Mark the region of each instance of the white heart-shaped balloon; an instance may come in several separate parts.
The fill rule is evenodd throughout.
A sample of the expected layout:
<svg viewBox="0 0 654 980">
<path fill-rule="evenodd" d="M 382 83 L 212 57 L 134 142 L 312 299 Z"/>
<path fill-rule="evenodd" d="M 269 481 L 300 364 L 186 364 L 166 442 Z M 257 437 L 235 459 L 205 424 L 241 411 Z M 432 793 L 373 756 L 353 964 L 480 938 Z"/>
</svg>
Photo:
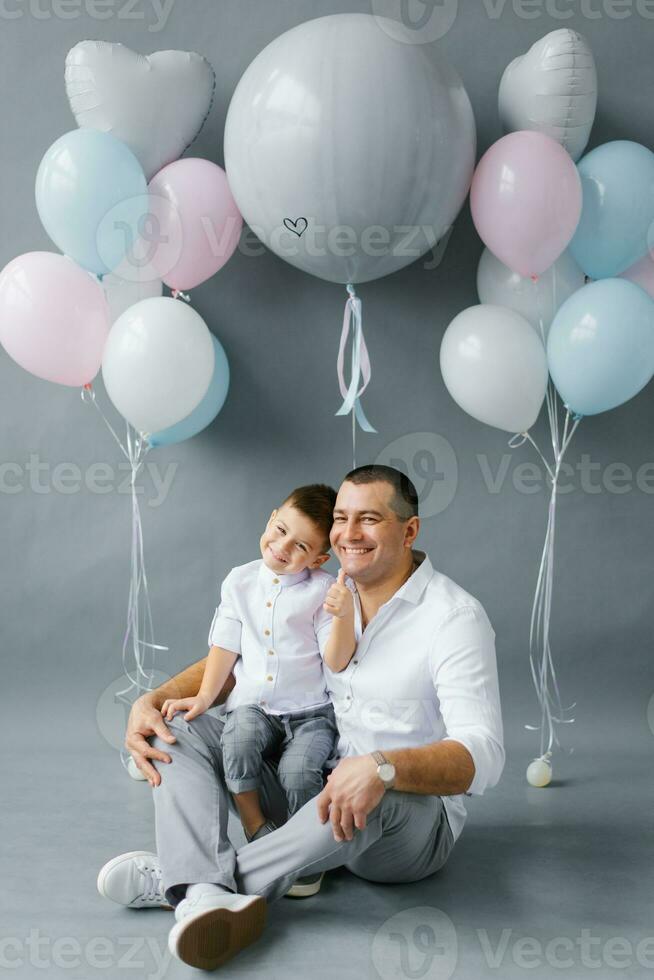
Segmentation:
<svg viewBox="0 0 654 980">
<path fill-rule="evenodd" d="M 86 40 L 74 46 L 66 57 L 65 84 L 70 105 L 79 127 L 109 132 L 130 147 L 142 166 L 148 180 L 164 166 L 178 159 L 199 133 L 211 108 L 215 83 L 215 73 L 207 60 L 196 53 L 171 50 L 158 52 L 145 57 L 118 43 Z"/>
<path fill-rule="evenodd" d="M 597 75 L 592 51 L 584 37 L 570 29 L 559 29 L 548 34 L 535 43 L 525 54 L 514 59 L 505 70 L 500 83 L 498 99 L 500 121 L 506 133 L 522 130 L 535 130 L 552 137 L 566 149 L 574 161 L 579 159 L 587 145 L 594 120 L 597 101 Z"/>
</svg>

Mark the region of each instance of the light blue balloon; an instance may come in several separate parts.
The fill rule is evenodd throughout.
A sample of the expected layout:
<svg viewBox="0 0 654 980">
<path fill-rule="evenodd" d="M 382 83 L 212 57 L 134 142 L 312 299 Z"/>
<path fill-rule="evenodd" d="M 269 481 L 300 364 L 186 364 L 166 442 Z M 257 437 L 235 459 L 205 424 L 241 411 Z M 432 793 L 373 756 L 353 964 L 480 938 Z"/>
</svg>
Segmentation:
<svg viewBox="0 0 654 980">
<path fill-rule="evenodd" d="M 208 390 L 203 399 L 192 413 L 175 425 L 148 436 L 148 442 L 153 447 L 175 444 L 192 437 L 208 426 L 215 418 L 220 411 L 224 403 L 228 392 L 230 377 L 229 364 L 224 349 L 216 337 L 212 335 L 215 358 L 214 374 Z"/>
<path fill-rule="evenodd" d="M 647 253 L 650 229 L 654 220 L 654 152 L 635 142 L 622 140 L 601 145 L 583 157 L 578 166 L 583 192 L 582 216 L 568 249 L 587 276 L 598 279 L 619 275 Z"/>
<path fill-rule="evenodd" d="M 592 415 L 614 408 L 636 395 L 654 376 L 654 302 L 641 287 L 622 279 L 605 279 L 584 286 L 567 299 L 557 313 L 551 325 L 547 346 L 548 365 L 552 379 L 567 408 L 580 415 Z"/>
<path fill-rule="evenodd" d="M 46 232 L 61 251 L 89 271 L 101 276 L 115 269 L 130 251 L 148 212 L 147 183 L 140 163 L 129 148 L 110 134 L 90 129 L 78 129 L 65 134 L 52 145 L 42 159 L 36 178 L 36 206 Z"/>
</svg>

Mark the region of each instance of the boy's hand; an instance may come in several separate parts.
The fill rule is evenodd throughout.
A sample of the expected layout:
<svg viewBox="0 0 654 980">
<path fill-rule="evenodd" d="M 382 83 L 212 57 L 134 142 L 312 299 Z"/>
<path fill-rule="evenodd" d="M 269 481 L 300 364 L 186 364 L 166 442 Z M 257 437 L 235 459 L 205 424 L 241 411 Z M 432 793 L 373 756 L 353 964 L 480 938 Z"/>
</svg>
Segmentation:
<svg viewBox="0 0 654 980">
<path fill-rule="evenodd" d="M 181 699 L 167 699 L 162 706 L 161 713 L 166 720 L 170 721 L 177 712 L 185 711 L 184 720 L 189 721 L 205 712 L 210 707 L 211 703 L 210 699 L 206 695 L 199 694 L 195 696 Z"/>
<path fill-rule="evenodd" d="M 354 615 L 354 602 L 352 593 L 345 584 L 345 572 L 340 568 L 338 575 L 337 580 L 330 588 L 326 596 L 323 607 L 325 611 L 338 618 L 345 618 Z"/>
</svg>

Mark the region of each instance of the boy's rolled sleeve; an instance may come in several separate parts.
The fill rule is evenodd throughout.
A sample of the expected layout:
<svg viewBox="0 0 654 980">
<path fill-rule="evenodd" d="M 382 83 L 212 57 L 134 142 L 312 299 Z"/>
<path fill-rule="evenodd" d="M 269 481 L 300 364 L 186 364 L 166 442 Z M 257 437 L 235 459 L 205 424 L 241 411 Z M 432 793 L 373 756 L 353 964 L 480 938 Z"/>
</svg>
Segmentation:
<svg viewBox="0 0 654 980">
<path fill-rule="evenodd" d="M 217 646 L 234 653 L 240 655 L 241 651 L 241 641 L 242 623 L 238 614 L 233 592 L 232 573 L 230 573 L 222 583 L 220 604 L 216 609 L 211 625 L 208 638 L 209 646 Z"/>
<path fill-rule="evenodd" d="M 482 606 L 468 605 L 454 610 L 439 628 L 432 651 L 431 662 L 432 676 L 446 729 L 445 740 L 456 740 L 469 751 L 475 765 L 475 774 L 466 795 L 480 795 L 497 784 L 503 770 L 505 759 L 503 731 L 495 649 L 495 634 Z"/>
</svg>

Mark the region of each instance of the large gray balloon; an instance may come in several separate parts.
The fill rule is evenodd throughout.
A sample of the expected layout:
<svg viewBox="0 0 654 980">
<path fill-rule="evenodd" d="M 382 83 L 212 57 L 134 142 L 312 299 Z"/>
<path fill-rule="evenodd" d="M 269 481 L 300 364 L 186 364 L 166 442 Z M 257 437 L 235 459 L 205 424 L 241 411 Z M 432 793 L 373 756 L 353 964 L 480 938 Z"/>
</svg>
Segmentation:
<svg viewBox="0 0 654 980">
<path fill-rule="evenodd" d="M 108 132 L 129 146 L 140 162 L 148 180 L 164 166 L 178 159 L 197 136 L 211 108 L 216 76 L 208 61 L 197 53 L 171 50 L 158 52 L 145 57 L 120 44 L 101 41 L 82 41 L 70 50 L 66 58 L 65 81 L 67 96 L 78 126 Z"/>
<path fill-rule="evenodd" d="M 401 43 L 370 14 L 338 14 L 306 22 L 277 38 L 256 57 L 239 82 L 229 107 L 225 131 L 225 164 L 232 193 L 247 223 L 270 249 L 296 267 L 327 280 L 342 283 L 371 281 L 404 267 L 429 250 L 451 226 L 467 194 L 475 162 L 476 140 L 473 110 L 460 78 L 431 46 Z"/>
<path fill-rule="evenodd" d="M 500 119 L 505 133 L 523 130 L 535 130 L 551 137 L 561 144 L 575 161 L 579 159 L 589 139 L 595 116 L 597 100 L 597 76 L 593 55 L 586 38 L 571 29 L 563 28 L 549 33 L 538 41 L 523 55 L 514 59 L 506 68 L 501 80 L 498 98 Z"/>
</svg>

